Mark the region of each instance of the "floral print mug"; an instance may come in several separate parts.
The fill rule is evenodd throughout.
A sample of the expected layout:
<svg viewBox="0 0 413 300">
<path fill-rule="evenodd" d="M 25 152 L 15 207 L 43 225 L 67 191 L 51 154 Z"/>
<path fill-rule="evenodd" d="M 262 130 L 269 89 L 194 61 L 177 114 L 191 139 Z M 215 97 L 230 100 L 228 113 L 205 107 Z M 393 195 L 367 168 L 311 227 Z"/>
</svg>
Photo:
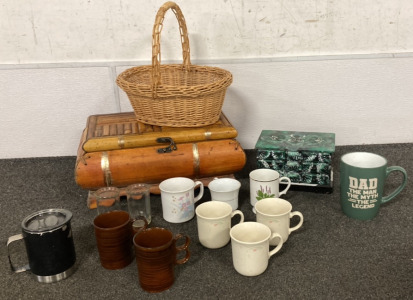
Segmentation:
<svg viewBox="0 0 413 300">
<path fill-rule="evenodd" d="M 201 181 L 194 181 L 188 178 L 182 177 L 175 177 L 162 181 L 159 186 L 161 193 L 161 197 L 163 214 L 163 218 L 170 223 L 182 223 L 191 220 L 195 214 L 194 203 L 203 197 L 204 187 Z M 198 194 L 195 198 L 194 196 L 194 189 L 199 185 L 200 190 Z"/>
<path fill-rule="evenodd" d="M 249 175 L 250 181 L 250 202 L 253 208 L 258 201 L 267 198 L 277 198 L 282 195 L 287 193 L 291 185 L 291 180 L 287 177 L 280 177 L 280 175 L 277 171 L 270 169 L 257 169 L 252 171 Z M 286 188 L 280 192 L 279 189 L 279 183 L 282 182 L 287 184 Z"/>
</svg>

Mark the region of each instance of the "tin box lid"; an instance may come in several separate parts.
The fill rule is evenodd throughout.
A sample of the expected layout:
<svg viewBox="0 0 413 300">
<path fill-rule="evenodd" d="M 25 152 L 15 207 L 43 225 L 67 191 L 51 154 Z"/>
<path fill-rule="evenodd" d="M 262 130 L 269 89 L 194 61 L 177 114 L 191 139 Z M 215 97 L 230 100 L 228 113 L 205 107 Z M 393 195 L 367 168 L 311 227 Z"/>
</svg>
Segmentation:
<svg viewBox="0 0 413 300">
<path fill-rule="evenodd" d="M 46 209 L 31 214 L 25 218 L 22 222 L 22 226 L 23 230 L 33 233 L 39 232 L 46 232 L 55 230 L 61 227 L 66 224 L 70 221 L 72 217 L 72 213 L 70 211 L 63 209 Z"/>
<path fill-rule="evenodd" d="M 299 151 L 297 150 L 324 152 L 333 153 L 335 150 L 335 133 L 306 132 L 288 131 L 262 130 L 261 134 L 255 146 L 256 149 L 269 150 L 282 150 Z"/>
</svg>

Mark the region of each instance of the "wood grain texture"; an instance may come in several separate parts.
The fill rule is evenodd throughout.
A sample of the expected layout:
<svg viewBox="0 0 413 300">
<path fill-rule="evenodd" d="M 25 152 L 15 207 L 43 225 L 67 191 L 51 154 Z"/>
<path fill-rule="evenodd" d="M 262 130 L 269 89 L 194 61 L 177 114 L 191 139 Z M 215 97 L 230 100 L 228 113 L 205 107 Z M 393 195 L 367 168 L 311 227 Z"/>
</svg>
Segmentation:
<svg viewBox="0 0 413 300">
<path fill-rule="evenodd" d="M 77 184 L 83 188 L 90 189 L 94 189 L 108 185 L 121 187 L 134 183 L 158 183 L 165 179 L 173 177 L 181 177 L 198 178 L 215 176 L 234 173 L 241 170 L 246 163 L 246 158 L 245 153 L 238 141 L 231 139 L 224 139 L 226 140 L 207 141 L 196 143 L 186 143 L 177 145 L 177 150 L 170 153 L 159 154 L 156 150 L 160 147 L 148 147 L 98 152 L 85 153 L 80 149 L 76 164 L 75 173 L 75 177 Z"/>
</svg>

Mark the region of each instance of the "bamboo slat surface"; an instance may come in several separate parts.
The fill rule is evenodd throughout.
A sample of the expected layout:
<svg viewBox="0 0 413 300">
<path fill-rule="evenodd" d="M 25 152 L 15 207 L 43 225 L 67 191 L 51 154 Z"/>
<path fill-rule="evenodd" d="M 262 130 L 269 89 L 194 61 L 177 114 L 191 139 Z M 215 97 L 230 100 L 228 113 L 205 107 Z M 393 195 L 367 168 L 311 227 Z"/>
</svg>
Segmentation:
<svg viewBox="0 0 413 300">
<path fill-rule="evenodd" d="M 162 126 L 150 125 L 137 121 L 134 112 L 112 114 L 96 115 L 89 116 L 86 126 L 86 138 L 81 146 L 85 152 L 107 151 L 112 150 L 124 149 L 159 145 L 156 140 L 160 137 L 169 137 L 173 139 L 175 143 L 195 142 L 208 140 L 231 139 L 237 137 L 238 132 L 222 112 L 219 120 L 214 124 L 202 127 L 187 127 L 183 128 Z"/>
</svg>

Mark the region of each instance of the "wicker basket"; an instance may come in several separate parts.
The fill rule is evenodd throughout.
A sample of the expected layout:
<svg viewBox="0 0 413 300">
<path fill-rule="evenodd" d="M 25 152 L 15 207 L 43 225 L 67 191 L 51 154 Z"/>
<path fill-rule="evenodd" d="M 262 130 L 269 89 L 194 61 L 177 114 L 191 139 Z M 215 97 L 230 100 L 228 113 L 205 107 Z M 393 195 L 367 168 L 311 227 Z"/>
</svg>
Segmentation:
<svg viewBox="0 0 413 300">
<path fill-rule="evenodd" d="M 232 74 L 224 69 L 215 67 L 191 65 L 188 34 L 184 17 L 178 5 L 173 2 L 166 2 L 158 11 L 153 29 L 152 54 L 152 66 L 140 66 L 128 69 L 117 76 L 117 83 L 126 93 L 131 103 L 138 121 L 152 125 L 178 127 L 199 127 L 209 125 L 218 121 L 221 111 L 227 87 L 232 83 Z M 179 23 L 183 53 L 183 65 L 173 64 L 161 65 L 160 44 L 160 35 L 165 14 L 169 8 L 173 11 Z"/>
</svg>

